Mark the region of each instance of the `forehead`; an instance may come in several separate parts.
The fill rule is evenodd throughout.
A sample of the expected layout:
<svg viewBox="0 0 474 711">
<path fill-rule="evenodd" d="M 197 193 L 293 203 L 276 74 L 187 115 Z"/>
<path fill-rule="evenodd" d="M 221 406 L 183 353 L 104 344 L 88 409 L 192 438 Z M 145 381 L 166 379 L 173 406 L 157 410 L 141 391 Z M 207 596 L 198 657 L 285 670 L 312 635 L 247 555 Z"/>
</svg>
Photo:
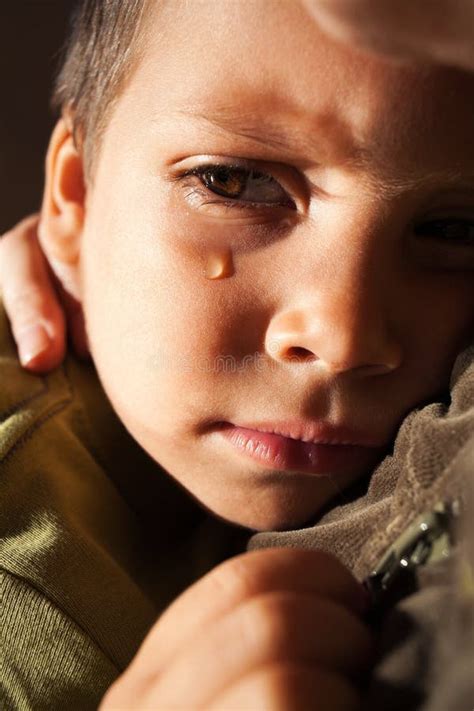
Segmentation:
<svg viewBox="0 0 474 711">
<path fill-rule="evenodd" d="M 290 159 L 301 164 L 338 163 L 379 165 L 386 171 L 395 163 L 399 172 L 417 179 L 421 167 L 425 171 L 474 172 L 474 77 L 456 70 L 396 65 L 339 45 L 322 34 L 298 0 L 194 0 L 185 2 L 169 1 L 152 3 L 147 19 L 148 38 L 145 55 L 129 87 L 129 96 L 140 106 L 142 119 L 157 124 L 168 122 L 189 132 L 193 124 L 203 134 L 232 133 L 263 147 L 267 158 Z"/>
</svg>

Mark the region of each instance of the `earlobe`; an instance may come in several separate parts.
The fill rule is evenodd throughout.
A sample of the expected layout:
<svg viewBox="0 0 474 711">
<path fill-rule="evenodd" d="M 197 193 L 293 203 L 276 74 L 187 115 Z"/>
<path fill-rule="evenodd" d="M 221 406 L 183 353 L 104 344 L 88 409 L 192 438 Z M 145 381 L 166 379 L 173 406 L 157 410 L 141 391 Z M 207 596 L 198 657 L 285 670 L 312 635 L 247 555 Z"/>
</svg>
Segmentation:
<svg viewBox="0 0 474 711">
<path fill-rule="evenodd" d="M 84 222 L 86 193 L 82 158 L 75 145 L 72 133 L 65 119 L 61 118 L 56 125 L 51 137 L 46 159 L 46 178 L 39 230 L 39 237 L 43 248 L 51 263 L 55 262 L 71 268 L 76 267 L 79 259 L 81 238 Z"/>
</svg>

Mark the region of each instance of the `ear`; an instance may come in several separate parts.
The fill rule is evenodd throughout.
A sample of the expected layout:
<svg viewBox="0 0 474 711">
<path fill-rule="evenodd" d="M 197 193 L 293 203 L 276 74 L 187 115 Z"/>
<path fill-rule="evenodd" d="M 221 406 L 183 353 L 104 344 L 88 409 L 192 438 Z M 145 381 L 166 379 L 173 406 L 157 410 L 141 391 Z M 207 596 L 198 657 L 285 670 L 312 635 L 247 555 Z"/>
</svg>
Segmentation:
<svg viewBox="0 0 474 711">
<path fill-rule="evenodd" d="M 57 122 L 51 137 L 46 159 L 46 179 L 38 233 L 41 245 L 53 270 L 66 290 L 80 300 L 80 284 L 79 273 L 81 240 L 84 226 L 86 191 L 82 158 L 75 145 L 69 122 L 64 117 Z"/>
</svg>

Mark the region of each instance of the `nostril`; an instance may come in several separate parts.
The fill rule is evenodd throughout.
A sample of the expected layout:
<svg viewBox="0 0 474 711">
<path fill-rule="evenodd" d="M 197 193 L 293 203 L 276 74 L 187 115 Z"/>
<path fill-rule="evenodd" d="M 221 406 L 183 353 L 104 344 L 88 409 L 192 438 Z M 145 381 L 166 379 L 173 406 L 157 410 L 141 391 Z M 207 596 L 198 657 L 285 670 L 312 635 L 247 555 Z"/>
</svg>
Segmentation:
<svg viewBox="0 0 474 711">
<path fill-rule="evenodd" d="M 317 358 L 313 352 L 303 347 L 298 347 L 294 346 L 287 349 L 286 354 L 286 360 L 305 361 L 310 361 L 317 360 Z"/>
</svg>

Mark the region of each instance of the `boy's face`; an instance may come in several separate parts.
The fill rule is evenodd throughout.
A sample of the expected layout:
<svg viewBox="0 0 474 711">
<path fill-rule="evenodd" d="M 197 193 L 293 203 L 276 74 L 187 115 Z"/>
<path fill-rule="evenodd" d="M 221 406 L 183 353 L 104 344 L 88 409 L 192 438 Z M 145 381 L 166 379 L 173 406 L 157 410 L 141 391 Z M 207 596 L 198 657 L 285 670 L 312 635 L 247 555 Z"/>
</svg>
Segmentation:
<svg viewBox="0 0 474 711">
<path fill-rule="evenodd" d="M 402 67 L 367 58 L 326 39 L 296 0 L 252 0 L 218 3 L 196 0 L 191 3 L 169 3 L 150 16 L 151 30 L 145 57 L 119 101 L 104 137 L 93 188 L 89 191 L 81 257 L 82 291 L 91 350 L 104 387 L 123 422 L 139 443 L 204 506 L 223 518 L 256 529 L 295 527 L 312 519 L 329 499 L 375 467 L 408 410 L 435 397 L 447 386 L 454 357 L 472 335 L 474 304 L 474 244 L 462 244 L 466 220 L 474 220 L 474 163 L 474 79 L 449 71 Z M 351 428 L 379 447 L 315 446 L 243 431 L 239 449 L 236 426 L 267 429 L 284 422 L 322 423 Z M 233 163 L 254 173 L 224 170 L 182 177 L 195 167 Z M 321 431 L 322 440 L 355 441 L 355 434 Z M 302 433 L 287 425 L 294 438 Z"/>
</svg>

